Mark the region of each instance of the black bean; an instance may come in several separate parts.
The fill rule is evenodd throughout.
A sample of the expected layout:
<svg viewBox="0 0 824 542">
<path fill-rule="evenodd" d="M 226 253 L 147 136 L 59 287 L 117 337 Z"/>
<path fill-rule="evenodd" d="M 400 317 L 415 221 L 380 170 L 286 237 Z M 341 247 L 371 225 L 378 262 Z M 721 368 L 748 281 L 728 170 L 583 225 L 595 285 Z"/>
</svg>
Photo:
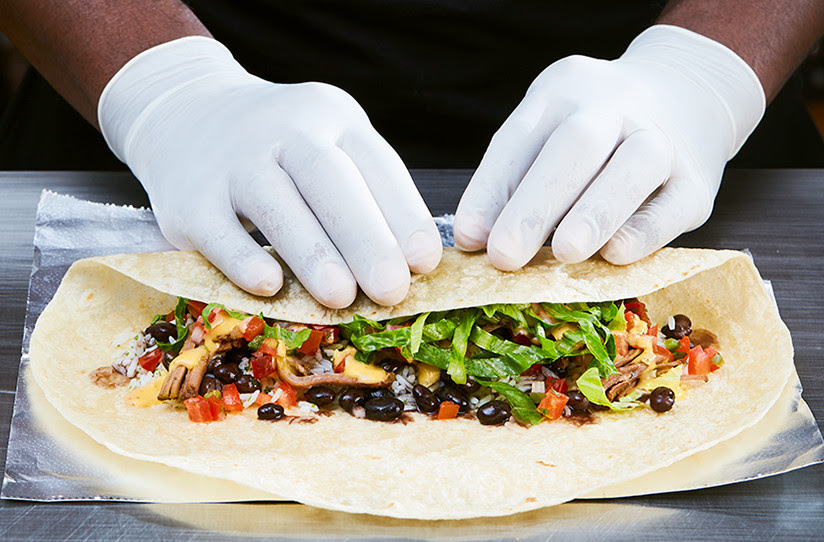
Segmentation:
<svg viewBox="0 0 824 542">
<path fill-rule="evenodd" d="M 477 415 L 479 422 L 483 425 L 502 425 L 511 417 L 511 408 L 509 404 L 503 401 L 495 400 L 482 405 L 477 411 Z"/>
<path fill-rule="evenodd" d="M 401 360 L 394 358 L 386 358 L 378 364 L 382 369 L 388 372 L 395 373 L 399 372 L 409 364 Z"/>
<path fill-rule="evenodd" d="M 241 374 L 235 381 L 236 386 L 239 393 L 252 393 L 257 390 L 261 389 L 260 383 L 256 380 L 251 375 L 245 374 Z"/>
<path fill-rule="evenodd" d="M 567 405 L 573 410 L 580 411 L 585 411 L 589 408 L 590 404 L 589 400 L 585 396 L 581 391 L 577 390 L 570 390 L 566 392 L 568 399 Z"/>
<path fill-rule="evenodd" d="M 199 395 L 204 396 L 211 391 L 218 390 L 218 391 L 222 389 L 222 385 L 220 381 L 212 375 L 208 374 L 204 376 L 199 389 Z"/>
<path fill-rule="evenodd" d="M 467 377 L 465 384 L 457 386 L 467 394 L 471 395 L 476 392 L 480 389 L 480 384 L 476 381 L 470 377 Z"/>
<path fill-rule="evenodd" d="M 152 336 L 156 342 L 171 343 L 175 341 L 177 337 L 177 332 L 176 325 L 164 321 L 160 321 L 148 327 L 144 332 L 144 334 Z"/>
<path fill-rule="evenodd" d="M 567 362 L 565 358 L 561 358 L 549 364 L 548 367 L 552 372 L 560 378 L 564 378 L 568 376 L 568 372 L 566 368 Z"/>
<path fill-rule="evenodd" d="M 367 400 L 367 394 L 365 390 L 361 388 L 346 388 L 341 394 L 338 400 L 339 406 L 346 411 L 351 413 L 353 408 L 357 406 L 363 406 Z"/>
<path fill-rule="evenodd" d="M 225 353 L 225 362 L 229 363 L 240 364 L 243 360 L 243 358 L 247 358 L 251 357 L 251 353 L 248 349 L 244 348 L 234 348 Z"/>
<path fill-rule="evenodd" d="M 284 417 L 284 410 L 282 406 L 272 403 L 267 403 L 260 406 L 257 411 L 257 415 L 259 419 L 264 420 L 278 420 Z"/>
<path fill-rule="evenodd" d="M 649 398 L 649 404 L 652 409 L 657 412 L 664 412 L 668 411 L 673 407 L 675 400 L 675 395 L 672 389 L 662 386 L 653 390 Z"/>
<path fill-rule="evenodd" d="M 670 329 L 669 325 L 663 327 L 661 330 L 666 337 L 678 340 L 686 336 L 689 336 L 692 330 L 691 327 L 691 320 L 686 316 L 682 314 L 677 314 L 673 317 L 674 321 L 674 328 Z"/>
<path fill-rule="evenodd" d="M 229 384 L 235 382 L 242 374 L 237 365 L 225 363 L 216 367 L 212 373 L 212 374 L 225 384 Z"/>
<path fill-rule="evenodd" d="M 459 413 L 465 413 L 469 407 L 469 403 L 467 395 L 461 390 L 453 385 L 444 385 L 436 391 L 437 398 L 442 402 L 449 401 L 458 405 L 459 407 Z"/>
<path fill-rule="evenodd" d="M 365 413 L 367 419 L 379 421 L 391 421 L 397 419 L 402 414 L 404 407 L 403 403 L 399 399 L 392 397 L 380 397 L 369 399 L 364 405 Z"/>
<path fill-rule="evenodd" d="M 438 412 L 440 402 L 434 393 L 424 386 L 420 384 L 416 384 L 413 388 L 412 392 L 419 412 L 430 414 Z"/>
<path fill-rule="evenodd" d="M 374 388 L 365 390 L 367 400 L 378 398 L 394 398 L 395 394 L 391 390 L 387 388 Z"/>
<path fill-rule="evenodd" d="M 207 368 L 207 372 L 214 373 L 216 368 L 221 365 L 225 363 L 225 354 L 216 354 L 210 359 Z"/>
<path fill-rule="evenodd" d="M 304 399 L 320 407 L 326 406 L 331 404 L 334 402 L 336 395 L 334 391 L 330 388 L 325 386 L 314 386 L 306 391 L 304 394 Z"/>
</svg>

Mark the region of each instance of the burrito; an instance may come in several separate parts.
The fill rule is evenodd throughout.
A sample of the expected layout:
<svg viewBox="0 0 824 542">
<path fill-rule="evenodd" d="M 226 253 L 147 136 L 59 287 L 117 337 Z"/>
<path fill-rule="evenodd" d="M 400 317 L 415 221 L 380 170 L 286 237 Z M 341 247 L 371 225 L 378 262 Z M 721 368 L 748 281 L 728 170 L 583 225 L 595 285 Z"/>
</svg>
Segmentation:
<svg viewBox="0 0 824 542">
<path fill-rule="evenodd" d="M 653 472 L 727 439 L 759 421 L 778 398 L 793 369 L 791 340 L 749 257 L 737 252 L 665 249 L 635 264 L 619 268 L 597 259 L 574 265 L 559 264 L 543 251 L 522 271 L 507 274 L 490 267 L 484 256 L 449 251 L 433 274 L 415 277 L 406 301 L 393 307 L 380 307 L 362 296 L 347 310 L 330 310 L 316 303 L 290 276 L 276 298 L 257 298 L 237 289 L 197 254 L 182 252 L 117 256 L 84 260 L 74 264 L 35 327 L 31 343 L 31 371 L 48 398 L 67 420 L 116 453 L 234 482 L 284 498 L 329 509 L 409 518 L 438 519 L 504 515 L 555 504 Z"/>
</svg>

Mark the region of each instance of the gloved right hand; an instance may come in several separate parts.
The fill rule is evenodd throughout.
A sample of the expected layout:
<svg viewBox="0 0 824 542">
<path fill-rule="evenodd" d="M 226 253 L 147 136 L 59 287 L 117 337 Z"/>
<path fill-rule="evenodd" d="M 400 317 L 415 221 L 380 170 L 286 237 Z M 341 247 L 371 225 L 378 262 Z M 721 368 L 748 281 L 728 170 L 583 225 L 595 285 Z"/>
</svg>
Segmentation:
<svg viewBox="0 0 824 542">
<path fill-rule="evenodd" d="M 332 308 L 346 307 L 354 300 L 358 283 L 371 300 L 390 306 L 402 300 L 409 288 L 410 272 L 427 273 L 441 260 L 441 242 L 436 226 L 401 159 L 371 125 L 365 113 L 351 96 L 336 87 L 320 83 L 274 84 L 247 73 L 224 46 L 212 39 L 195 35 L 159 45 L 134 57 L 109 81 L 100 98 L 97 111 L 101 130 L 112 151 L 131 168 L 146 190 L 163 234 L 177 248 L 199 250 L 233 282 L 255 295 L 275 295 L 284 281 L 280 265 L 251 238 L 240 221 L 245 219 L 256 225 L 305 287 L 318 301 Z"/>
</svg>

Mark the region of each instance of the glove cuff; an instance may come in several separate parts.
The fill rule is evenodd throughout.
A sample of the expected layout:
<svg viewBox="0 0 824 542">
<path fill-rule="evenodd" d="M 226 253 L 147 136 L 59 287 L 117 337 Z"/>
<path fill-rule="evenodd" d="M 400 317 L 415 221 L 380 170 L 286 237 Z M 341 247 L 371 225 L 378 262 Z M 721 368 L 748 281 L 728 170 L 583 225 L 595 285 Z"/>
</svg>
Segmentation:
<svg viewBox="0 0 824 542">
<path fill-rule="evenodd" d="M 233 78 L 248 74 L 234 59 L 226 47 L 214 39 L 202 36 L 188 36 L 158 45 L 142 52 L 131 59 L 109 80 L 98 101 L 97 116 L 101 131 L 109 147 L 121 161 L 128 164 L 130 140 L 145 116 L 152 110 L 154 105 L 178 90 L 208 78 L 225 75 Z"/>
<path fill-rule="evenodd" d="M 705 36 L 680 27 L 660 24 L 652 26 L 637 36 L 630 45 L 622 58 L 642 59 L 666 64 L 713 93 L 728 117 L 732 138 L 727 161 L 735 155 L 763 117 L 766 105 L 765 93 L 759 79 L 753 69 L 731 49 Z"/>
</svg>

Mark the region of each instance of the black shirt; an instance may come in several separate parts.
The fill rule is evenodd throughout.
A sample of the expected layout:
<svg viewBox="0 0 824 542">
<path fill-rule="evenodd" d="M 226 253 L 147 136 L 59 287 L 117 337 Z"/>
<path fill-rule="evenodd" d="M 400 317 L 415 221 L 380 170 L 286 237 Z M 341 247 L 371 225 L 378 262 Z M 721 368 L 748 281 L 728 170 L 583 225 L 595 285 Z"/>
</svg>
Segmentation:
<svg viewBox="0 0 824 542">
<path fill-rule="evenodd" d="M 561 2 L 501 0 L 437 1 L 433 0 L 189 0 L 189 6 L 218 40 L 227 45 L 241 64 L 254 75 L 276 82 L 324 81 L 339 86 L 354 96 L 366 111 L 378 131 L 394 146 L 409 167 L 476 167 L 494 132 L 523 97 L 531 81 L 549 64 L 573 53 L 608 59 L 620 56 L 634 37 L 655 21 L 663 3 L 644 1 Z M 81 120 L 37 76 L 31 75 L 0 125 L 0 169 L 108 169 L 119 166 L 97 133 Z M 786 87 L 735 162 L 750 167 L 824 167 L 824 146 L 806 110 L 797 80 Z"/>
</svg>

